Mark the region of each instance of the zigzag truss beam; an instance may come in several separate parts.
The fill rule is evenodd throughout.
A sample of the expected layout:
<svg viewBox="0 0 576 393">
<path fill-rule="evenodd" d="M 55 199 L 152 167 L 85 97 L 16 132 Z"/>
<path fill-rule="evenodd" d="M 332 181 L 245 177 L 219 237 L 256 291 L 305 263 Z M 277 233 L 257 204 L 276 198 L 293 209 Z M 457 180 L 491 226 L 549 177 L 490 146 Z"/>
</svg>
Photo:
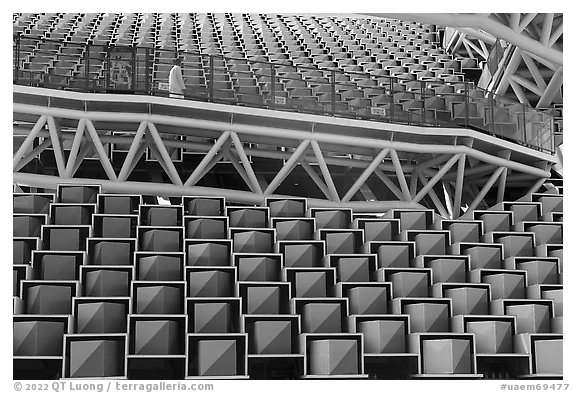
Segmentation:
<svg viewBox="0 0 576 393">
<path fill-rule="evenodd" d="M 441 145 L 426 146 L 400 142 L 299 132 L 277 134 L 284 140 L 291 139 L 295 148 L 277 149 L 282 143 L 278 140 L 278 146 L 254 144 L 247 147 L 253 134 L 240 129 L 232 130 L 229 124 L 204 142 L 194 142 L 174 139 L 170 135 L 160 132 L 154 122 L 147 120 L 139 122 L 136 131 L 113 135 L 108 131 L 97 131 L 91 118 L 80 118 L 76 129 L 68 131 L 59 128 L 60 119 L 48 114 L 40 117 L 30 130 L 17 129 L 17 134 L 27 136 L 13 158 L 14 182 L 21 185 L 49 188 L 53 188 L 60 183 L 80 183 L 101 184 L 106 191 L 128 193 L 156 193 L 167 196 L 188 195 L 222 195 L 234 202 L 256 204 L 262 204 L 266 197 L 288 197 L 297 195 L 283 195 L 274 193 L 299 165 L 319 189 L 326 199 L 310 198 L 310 206 L 323 207 L 351 207 L 358 211 L 376 212 L 393 208 L 412 208 L 429 206 L 445 217 L 459 217 L 466 206 L 470 208 L 480 205 L 492 187 L 496 187 L 498 198 L 502 200 L 507 181 L 529 180 L 533 182 L 550 176 L 548 170 L 510 160 L 510 153 L 503 152 L 502 157 L 487 154 L 467 146 Z M 223 159 L 228 159 L 245 183 L 249 191 L 201 187 L 196 183 Z M 164 183 L 140 182 L 128 181 L 145 149 L 150 149 L 157 159 L 168 180 Z M 204 155 L 187 179 L 183 181 L 168 152 L 173 147 Z M 24 173 L 22 169 L 50 146 L 58 169 L 55 176 Z M 95 150 L 107 180 L 79 178 L 74 175 L 91 149 Z M 251 161 L 251 157 L 275 159 L 284 164 L 263 190 L 257 179 L 260 174 Z M 397 200 L 380 201 L 364 200 L 361 187 L 376 187 L 390 192 Z M 109 154 L 111 143 L 129 147 L 123 164 L 114 163 Z M 333 145 L 363 147 L 367 154 L 346 156 L 329 150 Z M 334 181 L 343 167 L 354 176 L 352 183 Z M 63 141 L 72 141 L 67 162 Z M 476 181 L 486 183 L 478 193 L 474 189 Z M 37 147 L 31 148 L 37 139 Z"/>
</svg>

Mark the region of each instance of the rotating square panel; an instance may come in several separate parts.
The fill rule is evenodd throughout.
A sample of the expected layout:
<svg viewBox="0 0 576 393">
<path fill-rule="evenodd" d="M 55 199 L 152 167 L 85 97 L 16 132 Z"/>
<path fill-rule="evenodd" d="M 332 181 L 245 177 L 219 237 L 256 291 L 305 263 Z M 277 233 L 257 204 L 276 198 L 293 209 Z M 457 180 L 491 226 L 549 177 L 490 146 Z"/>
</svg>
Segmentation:
<svg viewBox="0 0 576 393">
<path fill-rule="evenodd" d="M 226 239 L 228 235 L 228 218 L 220 216 L 184 216 L 184 224 L 186 229 L 185 236 L 186 239 Z"/>
<path fill-rule="evenodd" d="M 113 266 L 109 267 L 91 266 L 83 265 L 80 269 L 80 274 L 83 291 L 83 296 L 96 297 L 123 297 L 130 296 L 130 283 L 134 276 L 134 266 Z"/>
<path fill-rule="evenodd" d="M 224 215 L 225 211 L 225 198 L 221 197 L 217 197 L 185 196 L 183 199 L 184 212 L 186 215 L 197 216 L 201 215 L 208 216 L 220 216 Z"/>
<path fill-rule="evenodd" d="M 138 213 L 138 207 L 142 202 L 142 195 L 110 194 L 99 194 L 97 197 L 99 213 L 103 214 L 118 215 L 132 215 Z"/>
<path fill-rule="evenodd" d="M 185 239 L 186 264 L 189 266 L 231 266 L 232 244 L 232 240 L 201 240 Z"/>
<path fill-rule="evenodd" d="M 77 334 L 69 334 L 64 336 L 65 359 L 62 376 L 65 378 L 126 378 L 126 346 L 127 338 L 125 334 L 101 334 L 97 335 Z"/>
<path fill-rule="evenodd" d="M 270 217 L 304 217 L 306 212 L 307 204 L 306 198 L 266 198 L 265 202 L 266 206 L 270 209 Z"/>
</svg>

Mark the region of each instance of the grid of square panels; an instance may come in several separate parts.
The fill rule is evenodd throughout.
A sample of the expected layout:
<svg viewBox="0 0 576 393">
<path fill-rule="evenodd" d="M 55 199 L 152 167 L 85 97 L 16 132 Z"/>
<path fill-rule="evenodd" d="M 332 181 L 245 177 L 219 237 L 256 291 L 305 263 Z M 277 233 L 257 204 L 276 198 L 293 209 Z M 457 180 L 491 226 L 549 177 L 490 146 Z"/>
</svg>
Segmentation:
<svg viewBox="0 0 576 393">
<path fill-rule="evenodd" d="M 562 195 L 549 193 L 529 195 L 521 201 L 501 203 L 488 210 L 469 211 L 459 220 L 442 219 L 431 210 L 394 209 L 380 214 L 355 215 L 352 210 L 308 207 L 305 198 L 268 198 L 262 206 L 235 206 L 218 197 L 183 197 L 172 205 L 145 204 L 139 195 L 105 194 L 96 186 L 60 185 L 55 193 L 14 193 L 14 318 L 14 379 L 88 378 L 171 379 L 222 378 L 226 379 L 371 378 L 561 378 L 563 301 L 562 234 Z"/>
</svg>

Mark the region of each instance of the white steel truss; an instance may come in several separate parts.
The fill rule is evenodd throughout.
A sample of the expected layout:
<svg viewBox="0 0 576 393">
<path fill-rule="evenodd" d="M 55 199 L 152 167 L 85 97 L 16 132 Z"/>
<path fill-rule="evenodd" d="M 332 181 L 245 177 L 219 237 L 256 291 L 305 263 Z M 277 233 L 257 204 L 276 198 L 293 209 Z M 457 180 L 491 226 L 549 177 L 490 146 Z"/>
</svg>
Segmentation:
<svg viewBox="0 0 576 393">
<path fill-rule="evenodd" d="M 503 56 L 496 69 L 487 75 L 486 70 L 480 81 L 479 86 L 503 95 L 511 92 L 522 104 L 535 103 L 535 108 L 549 108 L 553 104 L 562 103 L 563 69 L 563 13 L 497 13 L 475 14 L 445 14 L 441 13 L 423 14 L 414 13 L 412 14 L 369 14 L 374 16 L 430 23 L 446 28 L 443 45 L 451 53 L 457 54 L 466 53 L 467 57 L 484 61 L 488 60 L 493 47 L 498 40 L 502 40 L 505 47 Z"/>
<path fill-rule="evenodd" d="M 300 196 L 274 193 L 299 166 L 326 198 L 309 198 L 309 207 L 351 207 L 357 211 L 376 212 L 396 208 L 432 207 L 443 217 L 458 217 L 466 210 L 480 206 L 491 189 L 495 187 L 498 200 L 502 200 L 507 186 L 514 184 L 528 186 L 550 176 L 548 161 L 533 165 L 511 160 L 510 151 L 502 150 L 499 155 L 486 153 L 465 145 L 427 145 L 346 135 L 331 135 L 318 132 L 310 132 L 235 124 L 225 124 L 203 120 L 150 116 L 143 120 L 136 115 L 123 114 L 123 121 L 133 116 L 132 131 L 123 131 L 121 135 L 113 135 L 107 130 L 98 130 L 94 123 L 114 114 L 80 112 L 73 115 L 69 112 L 38 107 L 38 120 L 29 128 L 14 126 L 14 133 L 25 137 L 13 158 L 13 181 L 18 185 L 53 188 L 59 183 L 100 184 L 106 192 L 153 194 L 164 196 L 195 195 L 219 195 L 238 203 L 263 204 L 266 197 Z M 248 190 L 198 186 L 198 182 L 223 159 L 229 160 Z M 133 181 L 130 178 L 146 148 L 155 154 L 166 179 L 165 183 Z M 203 156 L 187 178 L 183 178 L 167 151 L 176 147 Z M 22 170 L 49 147 L 52 151 L 57 168 L 54 174 L 33 174 Z M 211 131 L 211 137 L 191 141 L 179 139 L 158 130 L 161 124 Z M 106 178 L 80 178 L 75 175 L 89 152 L 94 150 Z M 281 169 L 267 180 L 251 160 L 258 157 L 276 160 L 283 165 Z M 362 187 L 386 189 L 393 197 L 384 201 L 367 200 L 361 191 Z M 129 147 L 123 163 L 114 162 L 108 152 L 114 143 Z M 341 169 L 347 169 L 351 181 L 341 182 Z M 15 104 L 15 109 L 33 112 L 31 106 Z M 264 135 L 267 139 L 266 145 L 253 142 Z M 362 154 L 341 154 L 347 151 L 362 151 Z M 291 147 L 282 148 L 287 138 Z M 70 140 L 72 144 L 68 150 L 63 147 Z M 66 129 L 59 125 L 65 123 L 69 125 Z"/>
</svg>

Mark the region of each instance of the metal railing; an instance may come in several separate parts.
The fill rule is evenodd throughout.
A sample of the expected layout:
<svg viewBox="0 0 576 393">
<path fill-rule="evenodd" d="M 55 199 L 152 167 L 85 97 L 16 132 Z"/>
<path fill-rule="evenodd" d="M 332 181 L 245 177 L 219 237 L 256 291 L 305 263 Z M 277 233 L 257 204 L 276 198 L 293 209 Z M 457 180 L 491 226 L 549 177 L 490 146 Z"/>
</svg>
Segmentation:
<svg viewBox="0 0 576 393">
<path fill-rule="evenodd" d="M 443 69 L 429 69 L 414 67 L 413 73 L 399 77 L 388 75 L 392 71 L 380 67 L 374 60 L 374 68 L 365 72 L 337 69 L 335 63 L 320 68 L 304 59 L 281 62 L 254 61 L 246 58 L 199 52 L 155 49 L 150 47 L 116 46 L 95 42 L 88 44 L 29 37 L 18 34 L 13 38 L 14 84 L 88 92 L 136 94 L 170 96 L 167 89 L 169 72 L 176 58 L 182 58 L 182 69 L 185 82 L 184 98 L 211 102 L 368 120 L 426 126 L 466 127 L 541 151 L 554 152 L 553 117 L 546 113 L 496 95 L 464 80 L 462 75 Z M 350 67 L 357 66 L 352 58 Z M 441 72 L 443 80 L 436 78 Z"/>
</svg>

